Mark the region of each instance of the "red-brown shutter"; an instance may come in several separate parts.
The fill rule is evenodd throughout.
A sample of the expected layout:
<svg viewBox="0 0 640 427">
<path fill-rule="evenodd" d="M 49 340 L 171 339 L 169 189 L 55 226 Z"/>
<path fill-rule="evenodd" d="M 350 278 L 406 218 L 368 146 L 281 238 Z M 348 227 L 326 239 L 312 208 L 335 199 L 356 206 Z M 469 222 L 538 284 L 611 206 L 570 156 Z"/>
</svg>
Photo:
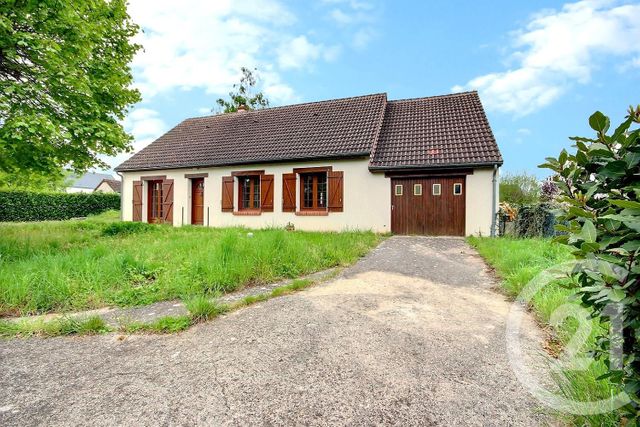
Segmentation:
<svg viewBox="0 0 640 427">
<path fill-rule="evenodd" d="M 331 212 L 343 212 L 343 171 L 328 171 L 328 190 L 329 194 L 328 201 L 328 210 Z"/>
<path fill-rule="evenodd" d="M 133 181 L 133 214 L 132 221 L 142 221 L 142 201 L 143 185 L 141 181 Z"/>
<path fill-rule="evenodd" d="M 288 174 L 283 174 L 283 212 L 295 212 L 296 208 L 296 173 L 290 173 Z"/>
<path fill-rule="evenodd" d="M 163 208 L 162 207 L 163 214 L 162 223 L 173 224 L 173 188 L 174 180 L 167 179 L 162 181 L 162 194 L 163 198 L 162 202 Z"/>
<path fill-rule="evenodd" d="M 232 212 L 234 208 L 233 201 L 233 196 L 234 180 L 233 176 L 229 176 L 225 177 L 222 177 L 222 212 Z"/>
<path fill-rule="evenodd" d="M 261 210 L 265 212 L 273 212 L 274 208 L 274 175 L 262 175 L 260 180 L 261 190 Z"/>
</svg>

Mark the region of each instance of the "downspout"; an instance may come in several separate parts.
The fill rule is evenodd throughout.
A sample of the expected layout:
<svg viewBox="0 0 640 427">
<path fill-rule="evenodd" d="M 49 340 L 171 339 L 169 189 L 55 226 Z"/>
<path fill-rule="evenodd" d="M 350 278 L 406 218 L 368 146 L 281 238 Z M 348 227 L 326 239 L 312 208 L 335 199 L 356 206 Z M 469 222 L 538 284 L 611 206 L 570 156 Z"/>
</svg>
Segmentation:
<svg viewBox="0 0 640 427">
<path fill-rule="evenodd" d="M 492 215 L 490 235 L 492 237 L 496 237 L 496 218 L 497 214 L 496 210 L 497 188 L 497 178 L 498 164 L 494 165 L 492 180 L 492 187 L 493 185 L 492 192 Z"/>
<path fill-rule="evenodd" d="M 124 178 L 122 174 L 118 171 L 116 171 L 116 174 L 120 176 L 121 180 L 121 190 L 120 197 L 121 195 L 120 212 L 120 221 L 123 221 L 123 206 L 124 200 L 123 196 L 124 190 Z"/>
</svg>

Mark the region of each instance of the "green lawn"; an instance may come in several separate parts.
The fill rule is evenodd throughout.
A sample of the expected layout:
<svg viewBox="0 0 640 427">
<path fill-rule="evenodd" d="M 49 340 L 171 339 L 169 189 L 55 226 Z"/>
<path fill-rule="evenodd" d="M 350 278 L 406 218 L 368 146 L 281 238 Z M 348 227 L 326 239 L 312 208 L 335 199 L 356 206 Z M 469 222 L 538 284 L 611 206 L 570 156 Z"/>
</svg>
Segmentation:
<svg viewBox="0 0 640 427">
<path fill-rule="evenodd" d="M 186 299 L 201 295 L 212 296 L 253 284 L 272 282 L 284 278 L 292 278 L 331 267 L 351 264 L 379 243 L 381 237 L 371 232 L 315 233 L 311 232 L 288 232 L 282 229 L 250 230 L 239 228 L 216 229 L 190 226 L 178 228 L 138 223 L 120 223 L 117 212 L 110 212 L 85 220 L 30 223 L 0 223 L 0 316 L 83 310 L 111 305 L 125 306 L 149 304 L 157 301 L 178 298 Z"/>
<path fill-rule="evenodd" d="M 496 271 L 502 279 L 502 287 L 510 297 L 515 298 L 529 281 L 542 271 L 553 266 L 573 259 L 569 247 L 543 239 L 478 238 L 472 236 L 469 241 Z M 594 362 L 586 371 L 572 371 L 566 370 L 556 373 L 555 379 L 564 396 L 575 401 L 593 401 L 607 398 L 617 391 L 614 385 L 606 380 L 595 380 L 606 372 L 606 368 L 602 362 Z M 548 324 L 551 314 L 560 306 L 567 303 L 579 304 L 571 297 L 576 293 L 568 280 L 560 280 L 543 288 L 531 301 L 531 308 L 541 323 Z M 619 425 L 619 416 L 614 412 L 584 416 L 571 416 L 561 413 L 568 423 L 575 425 L 614 426 Z M 553 329 L 559 351 L 576 334 L 577 322 L 571 318 Z M 607 326 L 596 320 L 592 322 L 592 334 L 586 338 L 585 351 L 595 344 L 595 334 Z M 550 347 L 554 347 L 554 343 L 550 343 Z"/>
</svg>

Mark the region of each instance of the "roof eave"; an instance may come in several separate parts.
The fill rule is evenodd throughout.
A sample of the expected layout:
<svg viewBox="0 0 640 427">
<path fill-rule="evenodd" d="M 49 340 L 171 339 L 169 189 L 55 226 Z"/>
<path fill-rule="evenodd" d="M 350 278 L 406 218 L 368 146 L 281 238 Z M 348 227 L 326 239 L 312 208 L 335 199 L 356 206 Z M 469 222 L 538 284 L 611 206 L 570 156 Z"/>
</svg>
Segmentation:
<svg viewBox="0 0 640 427">
<path fill-rule="evenodd" d="M 231 162 L 227 162 L 216 164 L 203 164 L 181 165 L 168 166 L 132 168 L 122 168 L 119 166 L 114 169 L 117 172 L 136 172 L 162 170 L 188 169 L 195 168 L 216 168 L 232 166 L 252 165 L 261 164 L 276 164 L 288 162 L 305 161 L 340 160 L 345 160 L 357 158 L 369 158 L 371 151 L 364 151 L 347 153 L 333 154 L 324 156 L 304 157 L 282 158 L 278 159 L 256 160 Z"/>
<path fill-rule="evenodd" d="M 374 171 L 383 171 L 406 170 L 424 170 L 435 169 L 433 170 L 441 169 L 464 168 L 469 168 L 490 167 L 497 166 L 499 167 L 503 165 L 503 161 L 479 162 L 457 163 L 440 164 L 404 165 L 382 166 L 369 166 L 369 170 Z"/>
</svg>

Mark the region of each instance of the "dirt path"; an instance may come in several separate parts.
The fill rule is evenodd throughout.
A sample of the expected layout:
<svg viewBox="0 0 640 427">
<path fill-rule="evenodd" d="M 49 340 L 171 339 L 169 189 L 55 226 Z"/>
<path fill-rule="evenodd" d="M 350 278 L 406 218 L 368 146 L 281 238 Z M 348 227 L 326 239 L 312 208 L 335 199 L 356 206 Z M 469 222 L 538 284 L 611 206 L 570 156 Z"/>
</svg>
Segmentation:
<svg viewBox="0 0 640 427">
<path fill-rule="evenodd" d="M 514 377 L 505 354 L 505 319 L 510 304 L 491 288 L 493 284 L 480 258 L 461 239 L 391 238 L 336 280 L 290 296 L 274 299 L 236 312 L 174 336 L 130 336 L 122 340 L 116 335 L 89 337 L 0 341 L 0 425 L 71 424 L 206 425 L 377 424 L 418 425 L 540 425 L 549 421 Z M 538 332 L 530 321 L 528 346 L 534 351 L 540 348 Z"/>
</svg>

